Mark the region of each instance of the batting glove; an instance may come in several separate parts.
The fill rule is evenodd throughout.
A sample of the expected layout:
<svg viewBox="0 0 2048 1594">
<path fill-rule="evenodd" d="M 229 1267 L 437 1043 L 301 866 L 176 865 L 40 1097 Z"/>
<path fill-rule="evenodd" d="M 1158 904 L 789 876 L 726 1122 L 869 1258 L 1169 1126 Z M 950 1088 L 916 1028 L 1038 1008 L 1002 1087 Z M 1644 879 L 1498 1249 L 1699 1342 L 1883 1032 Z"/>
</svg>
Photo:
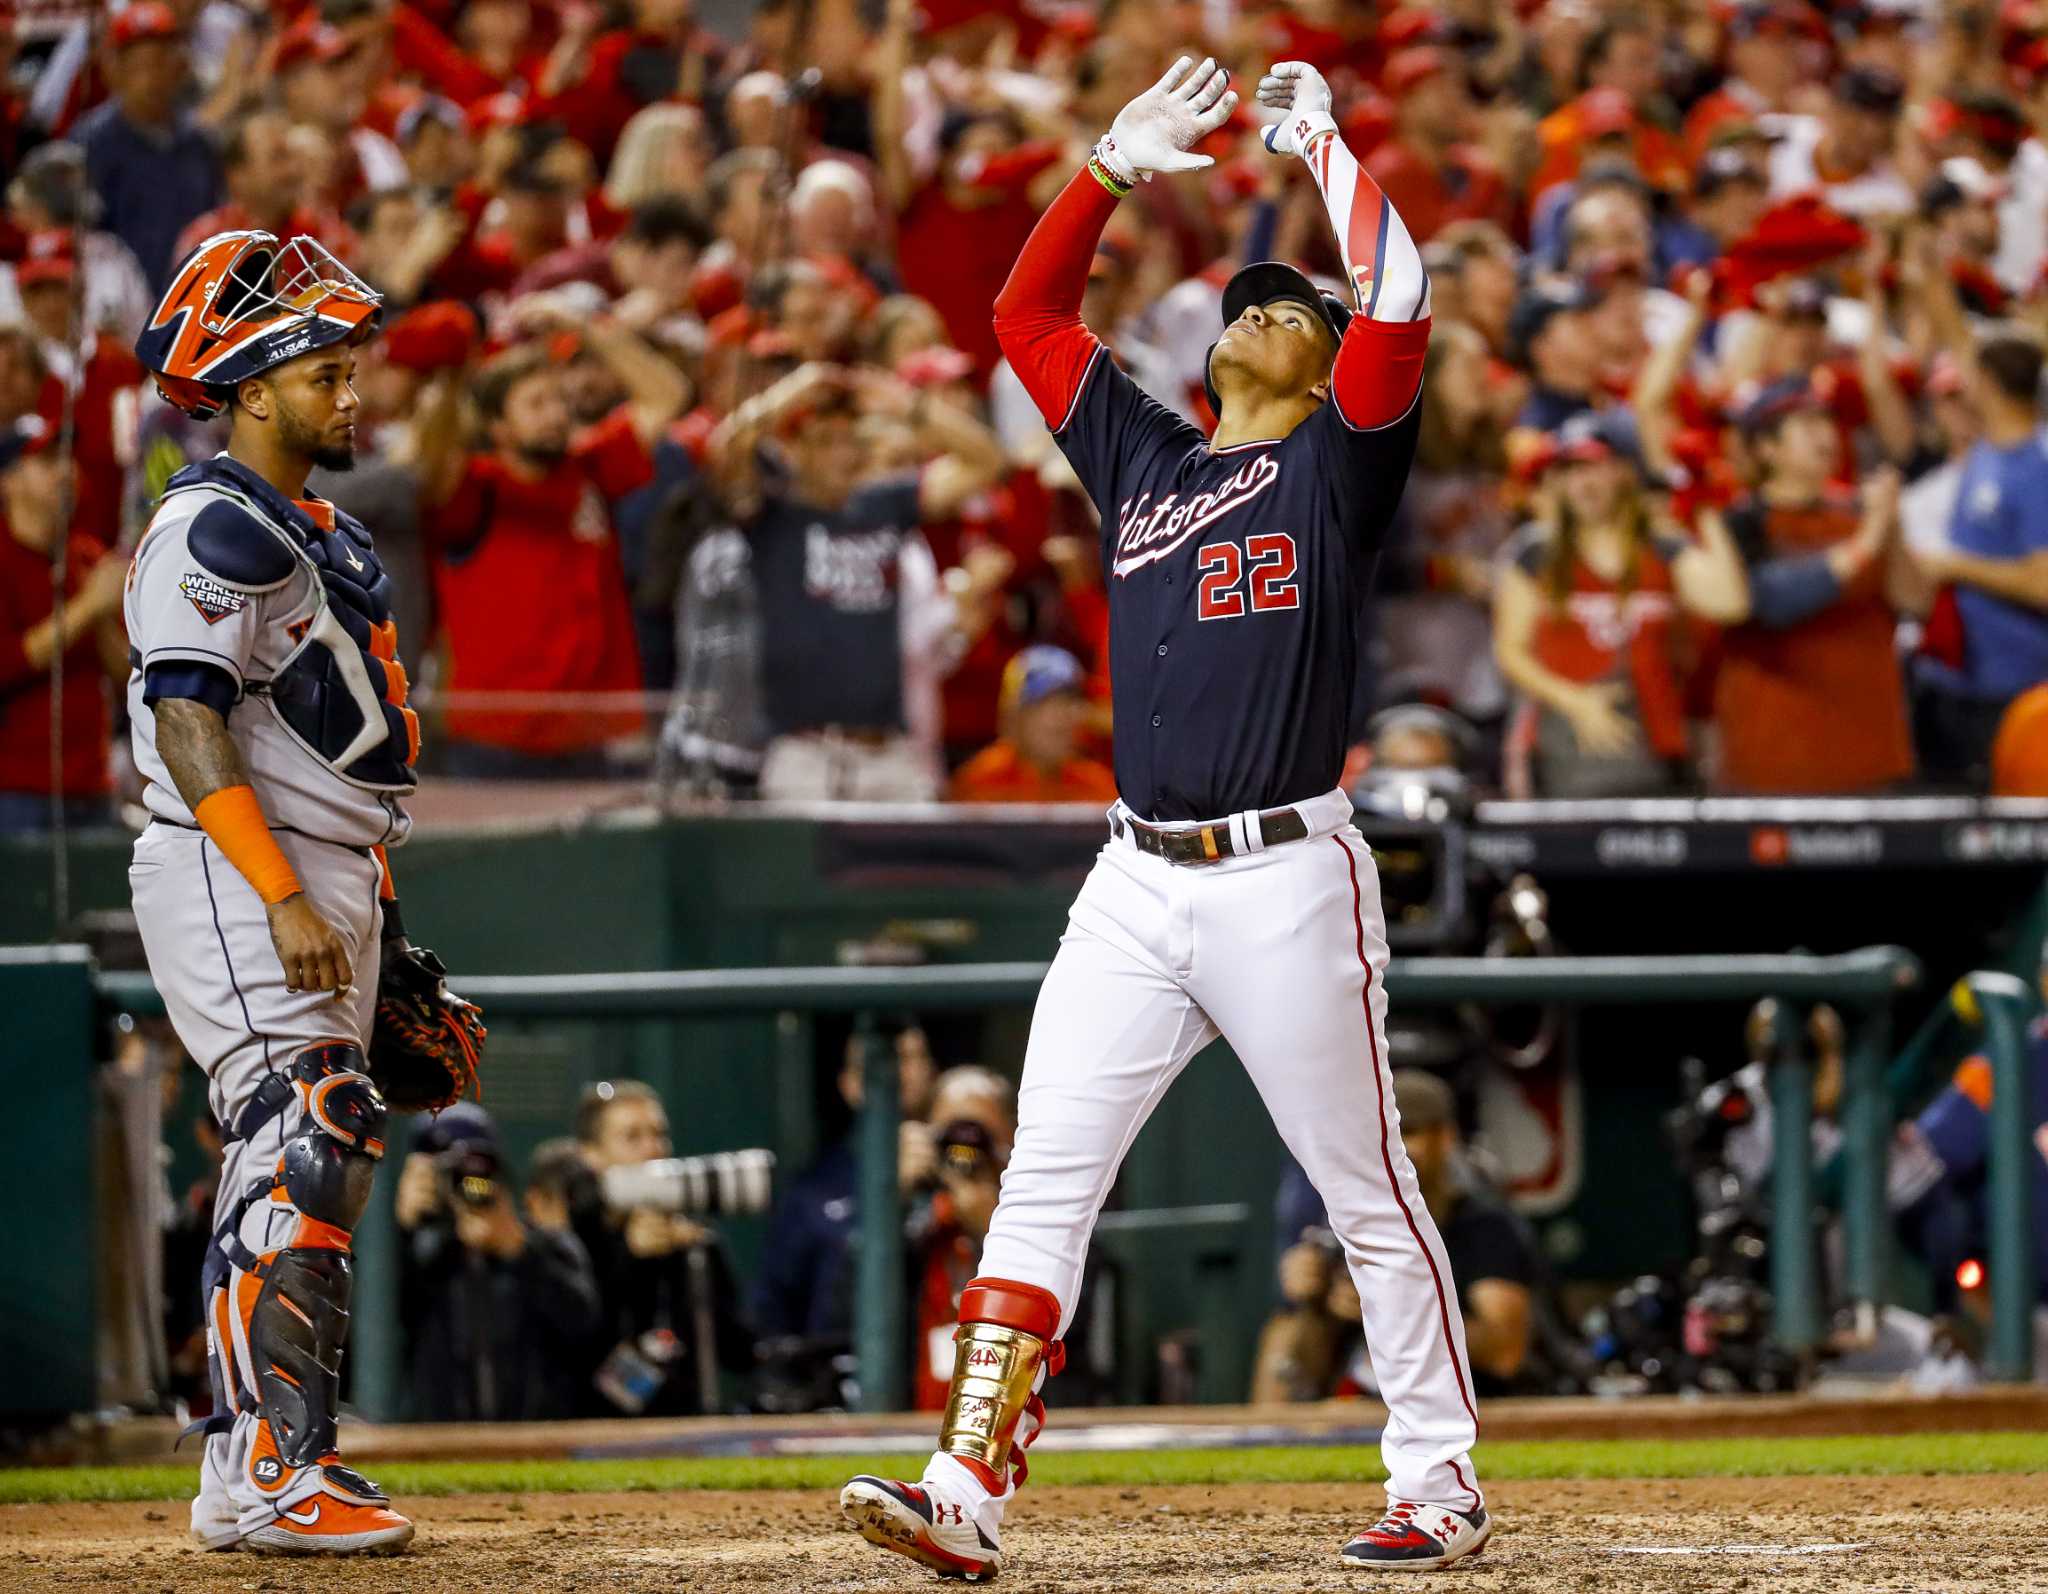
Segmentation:
<svg viewBox="0 0 2048 1594">
<path fill-rule="evenodd" d="M 1193 171 L 1213 164 L 1212 158 L 1188 153 L 1192 146 L 1223 125 L 1238 104 L 1238 95 L 1226 91 L 1230 75 L 1209 57 L 1191 69 L 1190 59 L 1182 55 L 1153 87 L 1131 101 L 1119 112 L 1110 129 L 1095 147 L 1095 159 L 1125 186 L 1156 172 Z"/>
<path fill-rule="evenodd" d="M 1313 66 L 1300 60 L 1273 64 L 1258 84 L 1254 97 L 1260 106 L 1285 113 L 1277 123 L 1264 129 L 1261 137 L 1269 151 L 1284 155 L 1303 155 L 1314 138 L 1323 131 L 1336 131 L 1331 113 L 1332 93 L 1325 79 Z"/>
</svg>

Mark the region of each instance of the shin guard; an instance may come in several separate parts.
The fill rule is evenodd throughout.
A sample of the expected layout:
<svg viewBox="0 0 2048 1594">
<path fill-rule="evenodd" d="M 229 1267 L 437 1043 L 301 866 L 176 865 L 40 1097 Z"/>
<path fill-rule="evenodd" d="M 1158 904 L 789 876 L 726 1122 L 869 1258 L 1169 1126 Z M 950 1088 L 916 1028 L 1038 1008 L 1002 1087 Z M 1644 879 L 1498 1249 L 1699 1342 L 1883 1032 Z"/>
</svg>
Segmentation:
<svg viewBox="0 0 2048 1594">
<path fill-rule="evenodd" d="M 993 1495 L 1005 1493 L 1011 1466 L 1023 1477 L 1022 1445 L 1034 1437 L 1043 1415 L 1034 1392 L 1041 1375 L 1056 1375 L 1064 1361 L 1063 1348 L 1055 1338 L 1060 1320 L 1059 1304 L 1049 1291 L 1033 1285 L 983 1278 L 969 1282 L 962 1294 L 956 1339 L 957 1355 L 938 1448 L 969 1466 Z M 1029 1428 L 1012 1454 L 1020 1423 L 1034 1406 Z"/>
</svg>

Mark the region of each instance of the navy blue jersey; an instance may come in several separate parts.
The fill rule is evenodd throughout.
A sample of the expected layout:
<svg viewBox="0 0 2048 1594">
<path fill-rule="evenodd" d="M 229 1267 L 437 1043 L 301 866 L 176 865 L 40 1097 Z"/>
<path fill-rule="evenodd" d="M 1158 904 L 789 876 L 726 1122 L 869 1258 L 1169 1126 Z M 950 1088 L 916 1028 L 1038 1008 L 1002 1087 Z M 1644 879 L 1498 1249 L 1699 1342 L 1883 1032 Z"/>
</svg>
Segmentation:
<svg viewBox="0 0 2048 1594">
<path fill-rule="evenodd" d="M 1365 599 L 1415 451 L 1431 306 L 1427 271 L 1396 210 L 1343 144 L 1327 111 L 1304 111 L 1288 118 L 1286 144 L 1306 162 L 1327 205 L 1357 312 L 1320 316 L 1338 342 L 1321 405 L 1285 437 L 1212 449 L 1200 431 L 1142 393 L 1084 325 L 1080 312 L 1094 250 L 1122 189 L 1084 169 L 1042 215 L 994 306 L 998 341 L 1099 511 L 1109 612 L 1115 771 L 1122 801 L 1137 815 L 1160 822 L 1216 819 L 1320 796 L 1336 787 L 1345 761 Z M 1324 302 L 1307 278 L 1282 262 L 1262 262 L 1236 274 L 1225 295 L 1227 338 L 1256 337 L 1295 307 L 1291 336 L 1308 327 L 1303 305 Z M 1227 345 L 1212 350 L 1212 375 Z"/>
<path fill-rule="evenodd" d="M 1159 822 L 1210 818 L 1312 798 L 1336 787 L 1344 762 L 1361 615 L 1379 550 L 1411 467 L 1419 424 L 1419 396 L 1398 419 L 1372 430 L 1354 429 L 1330 402 L 1282 439 L 1212 451 L 1201 432 L 1142 392 L 1100 349 L 1056 438 L 1101 515 L 1103 572 L 1109 599 L 1115 771 L 1121 796 L 1134 813 Z"/>
</svg>

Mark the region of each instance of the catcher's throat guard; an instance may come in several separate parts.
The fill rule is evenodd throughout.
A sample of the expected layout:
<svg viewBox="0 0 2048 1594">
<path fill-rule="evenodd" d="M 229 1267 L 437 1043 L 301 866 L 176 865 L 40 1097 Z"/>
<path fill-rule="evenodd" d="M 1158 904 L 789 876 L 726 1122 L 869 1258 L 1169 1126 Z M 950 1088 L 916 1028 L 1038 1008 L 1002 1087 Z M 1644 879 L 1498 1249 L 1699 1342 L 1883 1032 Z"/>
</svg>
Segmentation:
<svg viewBox="0 0 2048 1594">
<path fill-rule="evenodd" d="M 283 244 L 272 233 L 251 230 L 219 233 L 202 242 L 177 270 L 135 346 L 136 357 L 154 376 L 163 399 L 196 419 L 210 419 L 226 411 L 236 385 L 282 362 L 341 341 L 360 342 L 374 333 L 382 314 L 382 297 L 313 238 L 300 235 Z"/>
<path fill-rule="evenodd" d="M 938 1450 L 987 1469 L 996 1481 L 1008 1476 L 1012 1442 L 1041 1372 L 1055 1374 L 1064 1362 L 1063 1349 L 1056 1340 L 1060 1308 L 1051 1293 L 1038 1287 L 999 1280 L 976 1279 L 963 1290 L 955 1339 L 957 1355 L 940 1434 Z"/>
</svg>

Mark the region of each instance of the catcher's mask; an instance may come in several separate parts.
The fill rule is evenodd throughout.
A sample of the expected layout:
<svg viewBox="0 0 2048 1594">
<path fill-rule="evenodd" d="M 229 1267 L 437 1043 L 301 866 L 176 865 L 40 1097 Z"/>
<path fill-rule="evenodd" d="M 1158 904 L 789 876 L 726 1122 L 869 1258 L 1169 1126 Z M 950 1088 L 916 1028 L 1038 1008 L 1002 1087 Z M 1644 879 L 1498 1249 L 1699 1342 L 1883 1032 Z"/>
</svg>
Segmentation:
<svg viewBox="0 0 2048 1594">
<path fill-rule="evenodd" d="M 275 235 L 258 230 L 219 233 L 202 242 L 177 270 L 135 348 L 138 359 L 153 374 L 163 399 L 198 419 L 211 419 L 227 410 L 236 385 L 284 361 L 340 341 L 361 342 L 373 334 L 382 315 L 382 298 L 314 239 L 301 235 L 282 245 Z"/>
<path fill-rule="evenodd" d="M 1265 261 L 1246 265 L 1234 274 L 1224 288 L 1221 319 L 1226 330 L 1252 303 L 1262 305 L 1282 300 L 1296 302 L 1311 310 L 1328 330 L 1334 344 L 1340 344 L 1355 311 L 1340 298 L 1318 289 L 1307 275 L 1282 261 Z M 1204 389 L 1213 413 L 1221 415 L 1222 403 L 1213 378 L 1212 365 L 1216 344 L 1212 343 L 1204 356 Z"/>
</svg>

